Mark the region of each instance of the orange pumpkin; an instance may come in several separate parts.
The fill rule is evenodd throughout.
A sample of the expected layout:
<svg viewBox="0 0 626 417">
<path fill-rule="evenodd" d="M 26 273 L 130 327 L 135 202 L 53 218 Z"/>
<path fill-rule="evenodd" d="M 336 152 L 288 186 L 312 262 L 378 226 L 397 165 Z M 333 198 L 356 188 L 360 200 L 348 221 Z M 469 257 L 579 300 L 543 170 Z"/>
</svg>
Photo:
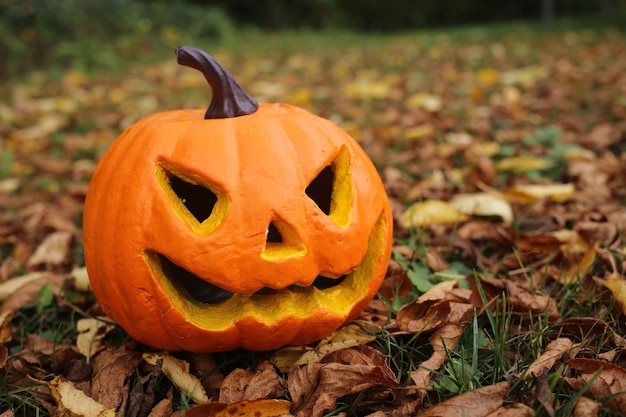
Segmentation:
<svg viewBox="0 0 626 417">
<path fill-rule="evenodd" d="M 384 277 L 391 249 L 392 219 L 388 200 L 376 169 L 358 144 L 344 131 L 330 121 L 293 106 L 282 104 L 257 104 L 211 56 L 192 46 L 177 49 L 178 63 L 201 70 L 214 91 L 209 110 L 182 110 L 163 112 L 146 117 L 127 129 L 104 154 L 93 177 L 84 207 L 84 237 L 85 259 L 93 290 L 106 313 L 138 341 L 160 349 L 205 352 L 225 351 L 240 347 L 252 350 L 270 350 L 289 344 L 307 344 L 319 340 L 359 314 L 376 293 Z"/>
</svg>

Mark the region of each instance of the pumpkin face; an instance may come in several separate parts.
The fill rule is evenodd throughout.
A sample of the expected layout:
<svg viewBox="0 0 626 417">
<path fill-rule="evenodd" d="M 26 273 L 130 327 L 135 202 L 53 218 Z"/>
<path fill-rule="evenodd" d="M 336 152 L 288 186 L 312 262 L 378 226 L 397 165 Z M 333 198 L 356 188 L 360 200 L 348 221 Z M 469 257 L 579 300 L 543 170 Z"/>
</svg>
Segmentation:
<svg viewBox="0 0 626 417">
<path fill-rule="evenodd" d="M 374 166 L 356 142 L 332 122 L 287 104 L 253 104 L 253 112 L 243 111 L 238 115 L 206 119 L 204 110 L 167 111 L 144 118 L 124 132 L 104 155 L 92 179 L 84 210 L 84 235 L 85 259 L 93 290 L 105 311 L 134 338 L 155 348 L 201 352 L 225 351 L 240 347 L 252 350 L 270 350 L 289 344 L 307 344 L 322 338 L 358 315 L 374 296 L 384 277 L 391 248 L 392 222 L 388 200 Z"/>
</svg>

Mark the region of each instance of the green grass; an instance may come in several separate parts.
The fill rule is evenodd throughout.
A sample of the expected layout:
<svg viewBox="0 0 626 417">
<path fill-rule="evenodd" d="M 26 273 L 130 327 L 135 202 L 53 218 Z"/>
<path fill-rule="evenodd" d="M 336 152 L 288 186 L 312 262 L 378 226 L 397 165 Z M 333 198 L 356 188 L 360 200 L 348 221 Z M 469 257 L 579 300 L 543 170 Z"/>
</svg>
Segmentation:
<svg viewBox="0 0 626 417">
<path fill-rule="evenodd" d="M 487 45 L 510 39 L 536 39 L 547 34 L 556 34 L 563 39 L 575 31 L 582 37 L 613 36 L 619 27 L 626 27 L 626 14 L 619 13 L 609 18 L 588 18 L 561 20 L 551 27 L 535 23 L 509 23 L 384 34 L 361 34 L 345 31 L 266 33 L 251 29 L 235 32 L 224 31 L 219 37 L 200 38 L 200 30 L 174 33 L 163 28 L 155 38 L 138 29 L 114 44 L 78 38 L 47 52 L 45 71 L 53 78 L 58 77 L 69 67 L 98 77 L 113 73 L 119 76 L 130 68 L 173 58 L 172 49 L 180 43 L 193 43 L 212 52 L 230 51 L 240 57 L 286 59 L 296 54 L 307 56 L 322 54 L 331 60 L 350 50 L 370 57 L 368 62 L 374 62 L 382 50 L 408 44 L 415 45 L 409 54 L 418 57 L 444 45 L 453 48 L 457 41 L 472 41 Z M 474 262 L 451 251 L 443 256 L 451 267 L 445 271 L 433 271 L 424 259 L 429 242 L 425 232 L 396 241 L 409 246 L 416 254 L 410 260 L 396 252 L 393 256 L 406 273 L 413 287 L 408 293 L 384 301 L 390 306 L 390 321 L 403 305 L 416 299 L 434 285 L 453 276 L 465 276 L 458 282 L 463 286 L 476 285 L 487 308 L 476 314 L 466 328 L 457 346 L 446 351 L 447 361 L 443 368 L 434 372 L 427 400 L 433 404 L 474 389 L 506 380 L 511 381 L 513 388 L 507 402 L 528 402 L 534 388 L 532 380 L 522 379 L 528 366 L 543 353 L 548 343 L 560 334 L 560 328 L 545 315 L 522 318 L 512 315 L 506 296 L 489 303 L 475 274 L 482 273 Z M 34 302 L 21 309 L 12 320 L 12 327 L 19 330 L 15 335 L 9 354 L 17 354 L 23 349 L 27 335 L 34 334 L 57 343 L 75 344 L 77 320 L 90 315 L 85 311 L 95 300 L 69 290 L 62 299 L 57 299 L 45 285 Z M 594 317 L 606 321 L 621 335 L 626 331 L 622 315 L 615 314 L 614 303 L 585 281 L 561 286 L 550 282 L 532 290 L 553 296 L 562 320 L 569 317 Z M 410 375 L 434 352 L 425 333 L 399 335 L 383 328 L 372 344 L 384 352 L 399 383 L 412 385 Z M 513 155 L 514 147 L 542 147 L 556 164 L 550 171 L 531 174 L 551 178 L 562 177 L 565 167 L 562 156 L 569 147 L 561 142 L 563 131 L 549 124 L 537 126 L 533 134 L 514 144 L 506 144 L 499 156 Z M 3 376 L 0 380 L 0 410 L 13 409 L 16 416 L 48 414 L 28 393 L 30 388 L 14 388 Z M 561 368 L 547 377 L 558 416 L 572 415 L 576 399 L 583 393 L 572 391 L 564 385 Z M 218 355 L 220 366 L 215 370 L 226 374 L 237 367 L 254 369 L 260 357 L 254 353 L 239 350 Z M 152 376 L 151 383 L 138 373 L 133 378 L 133 386 L 140 390 L 152 383 L 158 396 L 164 396 L 169 384 L 165 378 Z M 590 334 L 577 341 L 596 355 L 604 350 L 609 334 Z M 0 157 L 0 179 L 13 177 L 11 167 L 15 162 L 14 150 L 2 150 Z M 51 137 L 51 156 L 63 157 L 64 133 L 60 132 Z M 106 339 L 119 346 L 131 340 L 117 327 Z M 95 127 L 90 120 L 76 120 L 75 131 L 85 133 Z M 175 408 L 183 409 L 191 405 L 183 394 L 175 392 Z M 37 189 L 46 189 L 58 183 L 48 178 L 38 178 Z M 13 77 L 3 83 L 5 90 L 9 82 L 28 80 L 21 72 L 13 72 Z M 59 369 L 52 363 L 42 381 L 46 383 Z M 350 409 L 351 404 L 339 403 L 330 416 Z M 3 259 L 9 256 L 10 249 L 2 242 L 0 252 Z M 14 68 L 22 57 L 19 51 L 9 59 Z M 82 265 L 82 246 L 76 248 L 77 264 Z M 393 71 L 395 62 L 382 62 L 381 67 Z M 85 150 L 79 157 L 94 158 L 95 153 Z M 624 261 L 624 255 L 614 251 L 619 263 Z M 616 415 L 606 407 L 602 415 Z M 506 177 L 500 183 L 505 184 L 512 178 Z"/>
</svg>

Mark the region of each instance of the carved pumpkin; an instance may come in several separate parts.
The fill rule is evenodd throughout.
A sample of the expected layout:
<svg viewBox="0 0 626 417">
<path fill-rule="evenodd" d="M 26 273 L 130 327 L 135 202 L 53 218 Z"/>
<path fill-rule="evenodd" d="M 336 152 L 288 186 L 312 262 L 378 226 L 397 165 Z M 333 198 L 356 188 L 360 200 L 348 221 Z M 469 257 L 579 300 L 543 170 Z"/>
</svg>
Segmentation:
<svg viewBox="0 0 626 417">
<path fill-rule="evenodd" d="M 308 344 L 324 337 L 359 314 L 375 294 L 384 277 L 391 248 L 392 224 L 390 206 L 376 169 L 356 142 L 338 126 L 303 109 L 284 104 L 257 104 L 211 56 L 196 48 L 182 47 L 177 50 L 178 63 L 201 70 L 214 91 L 209 111 L 193 110 L 168 111 L 148 116 L 126 130 L 107 150 L 93 176 L 84 209 L 84 236 L 85 260 L 94 293 L 107 314 L 137 340 L 160 349 L 205 352 L 225 351 L 240 347 L 252 350 L 270 350 L 289 344 Z"/>
</svg>

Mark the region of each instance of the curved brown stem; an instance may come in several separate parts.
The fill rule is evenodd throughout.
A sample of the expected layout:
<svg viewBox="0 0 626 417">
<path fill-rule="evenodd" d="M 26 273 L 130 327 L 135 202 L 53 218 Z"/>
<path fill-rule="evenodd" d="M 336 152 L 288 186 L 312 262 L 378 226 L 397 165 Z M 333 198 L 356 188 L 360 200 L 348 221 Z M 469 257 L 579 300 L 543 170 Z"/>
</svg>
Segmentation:
<svg viewBox="0 0 626 417">
<path fill-rule="evenodd" d="M 200 49 L 189 46 L 182 46 L 176 49 L 177 61 L 179 64 L 193 68 L 202 72 L 205 78 L 211 87 L 213 96 L 209 107 L 205 115 L 205 119 L 229 118 L 252 114 L 258 109 L 258 102 L 244 90 L 235 80 L 230 73 L 219 64 L 211 55 Z"/>
</svg>

